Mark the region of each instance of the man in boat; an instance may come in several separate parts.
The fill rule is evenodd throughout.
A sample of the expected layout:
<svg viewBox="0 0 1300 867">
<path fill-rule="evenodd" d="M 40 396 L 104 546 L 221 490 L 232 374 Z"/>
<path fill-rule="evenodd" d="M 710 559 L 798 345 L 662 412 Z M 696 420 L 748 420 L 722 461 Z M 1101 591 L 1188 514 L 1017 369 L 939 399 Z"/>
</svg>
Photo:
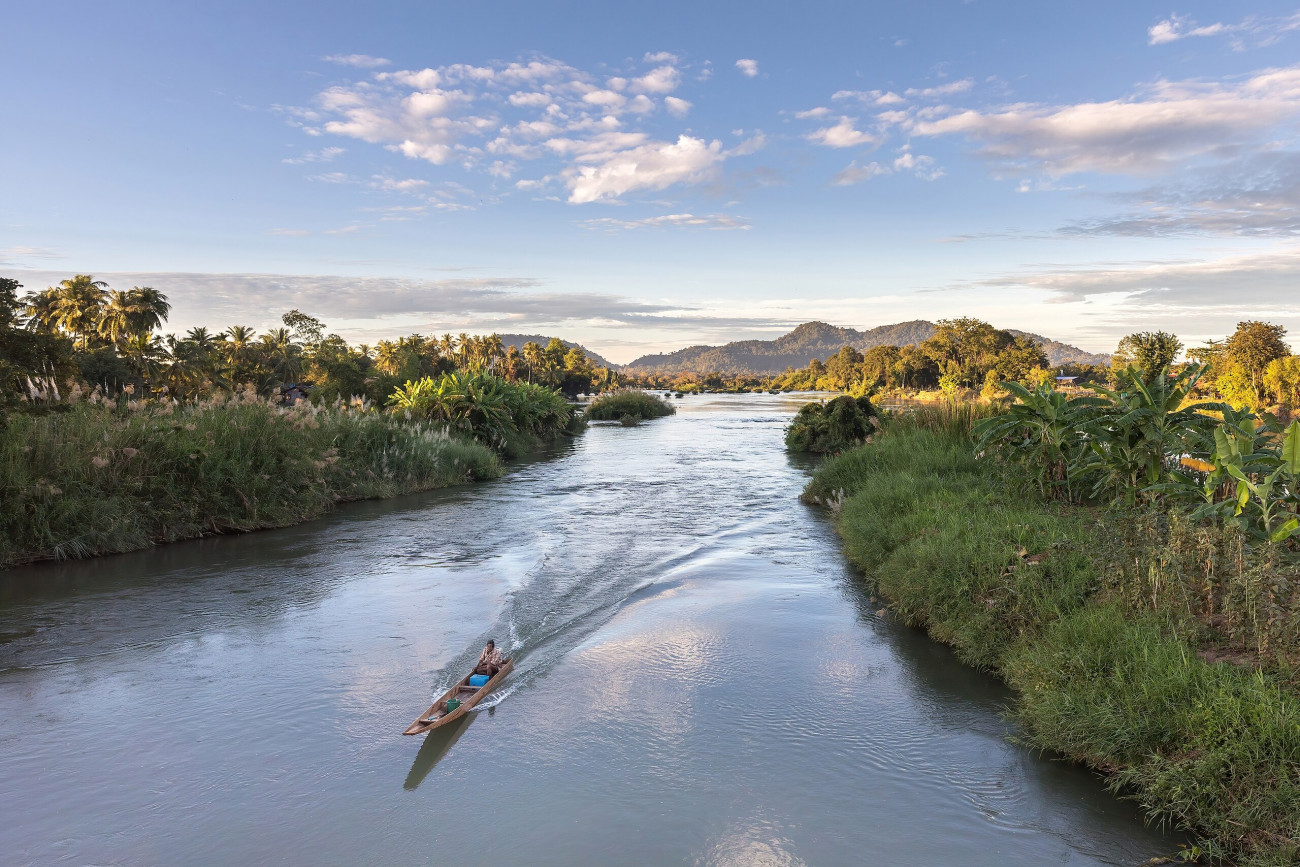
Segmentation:
<svg viewBox="0 0 1300 867">
<path fill-rule="evenodd" d="M 481 654 L 473 673 L 494 676 L 499 672 L 503 662 L 502 653 L 496 648 L 494 640 L 489 640 Z"/>
</svg>

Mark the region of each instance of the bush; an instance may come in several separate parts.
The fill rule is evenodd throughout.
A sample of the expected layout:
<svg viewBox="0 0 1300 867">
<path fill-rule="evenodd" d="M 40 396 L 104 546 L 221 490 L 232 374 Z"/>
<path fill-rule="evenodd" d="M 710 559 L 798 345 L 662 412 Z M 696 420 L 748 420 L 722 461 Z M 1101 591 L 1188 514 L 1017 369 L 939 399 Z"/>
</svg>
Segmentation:
<svg viewBox="0 0 1300 867">
<path fill-rule="evenodd" d="M 860 444 L 876 429 L 877 411 L 868 398 L 842 396 L 825 403 L 819 402 L 808 403 L 798 412 L 786 433 L 786 445 L 790 451 L 817 453 L 834 453 Z"/>
<path fill-rule="evenodd" d="M 488 373 L 461 373 L 457 372 L 408 382 L 391 395 L 389 403 L 395 410 L 415 414 L 427 420 L 445 422 L 455 432 L 472 437 L 497 450 L 516 456 L 543 442 L 557 438 L 571 429 L 574 420 L 570 405 L 560 393 L 552 389 L 524 382 L 512 382 Z"/>
<path fill-rule="evenodd" d="M 639 390 L 626 389 L 598 396 L 588 406 L 586 413 L 588 419 L 602 421 L 621 421 L 626 415 L 638 420 L 646 420 L 675 414 L 675 409 L 671 404 L 659 397 Z"/>
</svg>

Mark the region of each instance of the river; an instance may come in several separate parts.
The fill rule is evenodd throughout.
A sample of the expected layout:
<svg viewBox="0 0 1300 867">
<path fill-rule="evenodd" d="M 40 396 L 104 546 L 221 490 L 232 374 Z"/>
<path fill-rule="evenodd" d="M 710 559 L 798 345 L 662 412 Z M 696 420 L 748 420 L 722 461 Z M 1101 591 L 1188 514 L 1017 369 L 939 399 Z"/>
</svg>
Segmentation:
<svg viewBox="0 0 1300 867">
<path fill-rule="evenodd" d="M 797 502 L 809 466 L 785 455 L 781 432 L 800 402 L 796 396 L 707 395 L 678 399 L 679 415 L 633 427 L 598 425 L 543 460 L 519 464 L 500 482 L 344 507 L 327 519 L 294 528 L 184 543 L 88 562 L 37 565 L 0 574 L 0 857 L 4 864 L 358 864 L 1045 865 L 1135 865 L 1178 846 L 1141 822 L 1136 806 L 1108 795 L 1094 774 L 1010 744 L 1005 689 L 920 634 L 881 617 L 846 565 L 826 516 Z M 459 723 L 420 739 L 399 734 L 438 692 L 467 669 L 489 636 L 517 659 L 502 689 Z"/>
</svg>

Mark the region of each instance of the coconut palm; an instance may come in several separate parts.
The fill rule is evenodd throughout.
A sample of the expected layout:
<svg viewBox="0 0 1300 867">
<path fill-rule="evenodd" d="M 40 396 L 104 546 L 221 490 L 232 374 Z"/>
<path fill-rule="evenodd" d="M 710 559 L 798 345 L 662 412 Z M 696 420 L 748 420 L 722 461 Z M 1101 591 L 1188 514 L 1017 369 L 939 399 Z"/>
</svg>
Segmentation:
<svg viewBox="0 0 1300 867">
<path fill-rule="evenodd" d="M 278 328 L 263 334 L 259 341 L 271 364 L 271 372 L 283 382 L 296 382 L 302 371 L 301 347 L 293 342 L 291 333 L 285 328 Z"/>
<path fill-rule="evenodd" d="M 73 334 L 74 342 L 79 339 L 83 349 L 87 349 L 90 335 L 95 334 L 109 295 L 106 282 L 95 280 L 91 275 L 79 275 L 61 282 L 55 291 L 58 295 L 54 305 L 54 319 L 57 325 Z"/>
<path fill-rule="evenodd" d="M 236 385 L 249 381 L 252 377 L 255 331 L 249 326 L 236 325 L 227 328 L 223 335 L 225 339 L 222 346 L 229 371 L 229 380 Z"/>
<path fill-rule="evenodd" d="M 53 331 L 57 329 L 57 319 L 58 289 L 51 287 L 39 292 L 31 292 L 24 299 L 24 314 L 28 317 L 27 326 L 31 330 Z"/>
<path fill-rule="evenodd" d="M 118 350 L 136 372 L 139 377 L 147 382 L 155 382 L 162 369 L 162 362 L 166 355 L 166 351 L 160 337 L 143 332 L 127 335 L 121 341 Z"/>
<path fill-rule="evenodd" d="M 162 323 L 167 320 L 171 307 L 166 295 L 151 287 L 134 287 L 127 293 L 130 303 L 129 331 L 134 334 L 148 333 L 161 327 Z"/>
</svg>

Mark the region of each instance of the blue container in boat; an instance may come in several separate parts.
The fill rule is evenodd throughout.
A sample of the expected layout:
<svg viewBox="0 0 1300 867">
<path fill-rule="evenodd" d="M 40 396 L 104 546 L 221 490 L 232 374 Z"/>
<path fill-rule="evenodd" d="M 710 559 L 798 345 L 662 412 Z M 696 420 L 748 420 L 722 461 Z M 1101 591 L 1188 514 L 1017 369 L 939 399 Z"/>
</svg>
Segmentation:
<svg viewBox="0 0 1300 867">
<path fill-rule="evenodd" d="M 478 674 L 470 676 L 469 685 L 473 687 L 481 687 L 487 684 L 490 676 Z"/>
</svg>

